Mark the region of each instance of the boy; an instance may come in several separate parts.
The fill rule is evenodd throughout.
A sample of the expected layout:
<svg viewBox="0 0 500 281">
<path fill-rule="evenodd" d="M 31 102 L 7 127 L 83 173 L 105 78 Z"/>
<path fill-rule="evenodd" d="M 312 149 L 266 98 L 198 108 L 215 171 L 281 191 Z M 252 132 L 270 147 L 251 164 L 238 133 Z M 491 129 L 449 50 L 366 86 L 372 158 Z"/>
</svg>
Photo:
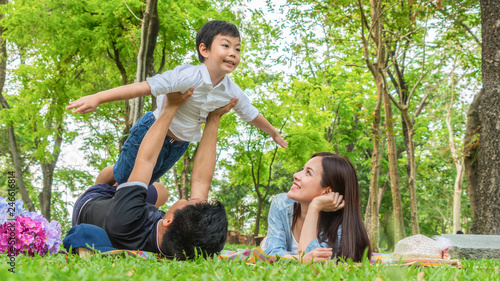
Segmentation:
<svg viewBox="0 0 500 281">
<path fill-rule="evenodd" d="M 227 236 L 227 219 L 224 207 L 218 202 L 210 203 L 206 202 L 215 167 L 217 134 L 220 118 L 236 104 L 235 98 L 228 105 L 212 112 L 208 115 L 204 133 L 194 162 L 191 182 L 192 191 L 190 200 L 180 200 L 173 204 L 166 213 L 157 209 L 154 205 L 148 202 L 147 187 L 162 145 L 161 141 L 165 138 L 172 120 L 180 105 L 190 98 L 192 90 L 185 94 L 171 93 L 158 118 L 146 134 L 138 152 L 136 161 L 128 181 L 116 187 L 104 184 L 95 185 L 87 190 L 75 203 L 72 224 L 90 224 L 95 225 L 105 230 L 114 248 L 120 249 L 141 250 L 159 253 L 167 257 L 181 259 L 194 258 L 196 252 L 206 257 L 221 252 Z"/>
<path fill-rule="evenodd" d="M 287 143 L 278 132 L 259 112 L 250 102 L 248 98 L 243 92 L 227 75 L 236 69 L 240 61 L 240 35 L 237 27 L 233 24 L 223 21 L 214 20 L 207 23 L 200 29 L 196 37 L 198 57 L 203 64 L 195 66 L 187 64 L 147 79 L 146 81 L 115 88 L 84 97 L 70 103 L 66 109 L 75 109 L 73 113 L 85 113 L 92 112 L 99 104 L 110 101 L 130 99 L 151 94 L 157 97 L 157 108 L 155 112 L 147 112 L 133 127 L 116 164 L 103 170 L 95 183 L 106 183 L 111 184 L 115 181 L 119 184 L 127 181 L 133 166 L 139 145 L 151 125 L 158 116 L 166 100 L 165 94 L 172 92 L 185 92 L 194 85 L 194 94 L 186 103 L 182 105 L 174 117 L 152 176 L 150 184 L 167 172 L 184 153 L 187 149 L 189 142 L 199 141 L 201 137 L 200 130 L 209 112 L 226 105 L 233 98 L 238 98 L 239 102 L 234 109 L 242 119 L 259 128 L 270 135 L 277 144 L 285 148 Z"/>
</svg>

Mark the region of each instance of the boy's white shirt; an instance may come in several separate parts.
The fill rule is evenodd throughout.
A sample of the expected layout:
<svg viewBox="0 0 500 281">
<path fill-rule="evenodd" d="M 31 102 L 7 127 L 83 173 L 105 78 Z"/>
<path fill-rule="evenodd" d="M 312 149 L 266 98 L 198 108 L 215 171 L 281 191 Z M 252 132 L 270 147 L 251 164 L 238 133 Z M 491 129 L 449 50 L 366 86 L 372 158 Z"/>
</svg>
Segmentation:
<svg viewBox="0 0 500 281">
<path fill-rule="evenodd" d="M 233 109 L 243 120 L 248 122 L 253 120 L 257 117 L 259 113 L 258 109 L 251 105 L 249 98 L 244 93 L 238 85 L 237 85 L 226 75 L 220 83 L 213 88 L 208 70 L 204 64 L 195 66 L 187 64 L 146 79 L 153 95 L 157 97 L 157 108 L 153 113 L 157 119 L 161 110 L 166 101 L 165 93 L 176 92 L 185 93 L 189 88 L 194 86 L 194 91 L 192 96 L 179 108 L 172 121 L 170 127 L 170 131 L 178 138 L 185 141 L 194 142 L 200 141 L 201 137 L 201 126 L 206 120 L 207 114 L 228 104 L 234 97 L 238 98 L 238 102 Z"/>
</svg>

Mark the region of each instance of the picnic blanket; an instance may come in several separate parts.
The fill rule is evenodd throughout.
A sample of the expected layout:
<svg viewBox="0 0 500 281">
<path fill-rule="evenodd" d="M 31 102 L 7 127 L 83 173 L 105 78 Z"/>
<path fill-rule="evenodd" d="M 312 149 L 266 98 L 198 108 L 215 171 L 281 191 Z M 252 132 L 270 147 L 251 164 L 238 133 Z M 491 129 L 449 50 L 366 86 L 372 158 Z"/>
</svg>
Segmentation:
<svg viewBox="0 0 500 281">
<path fill-rule="evenodd" d="M 260 247 L 252 249 L 239 249 L 234 251 L 228 250 L 222 250 L 218 257 L 219 259 L 240 260 L 245 260 L 248 262 L 254 263 L 258 261 L 262 261 L 271 263 L 278 260 L 298 261 L 297 259 L 280 257 L 273 256 L 267 255 Z M 379 263 L 394 263 L 392 260 L 392 254 L 378 253 L 372 253 L 370 260 L 370 264 Z"/>
<path fill-rule="evenodd" d="M 294 259 L 272 256 L 268 255 L 260 248 L 231 250 L 224 250 L 217 256 L 218 260 L 243 260 L 247 263 L 267 262 L 272 263 L 278 260 L 283 260 L 293 262 L 300 262 L 296 259 Z M 399 263 L 392 260 L 392 254 L 382 253 L 372 253 L 370 260 L 370 264 L 385 264 L 397 266 L 400 265 L 411 266 L 411 265 L 427 267 L 440 267 L 446 264 L 453 266 L 451 267 L 461 268 L 461 264 L 460 261 L 456 260 L 449 262 L 425 262 L 417 261 L 405 263 Z M 113 250 L 99 253 L 98 251 L 93 252 L 84 248 L 78 248 L 84 251 L 75 251 L 82 257 L 93 255 L 109 256 L 126 257 L 124 256 L 136 257 L 144 259 L 160 259 L 165 258 L 160 255 L 155 253 L 145 251 L 123 250 Z"/>
<path fill-rule="evenodd" d="M 87 224 L 81 224 L 72 227 L 64 239 L 63 244 L 65 248 L 68 252 L 76 252 L 80 257 L 84 257 L 95 254 L 99 251 L 101 255 L 122 256 L 136 256 L 145 259 L 159 259 L 163 256 L 151 252 L 117 249 L 112 246 L 108 236 L 104 230 L 96 226 Z M 429 241 L 434 243 L 432 239 L 420 235 L 406 238 L 398 242 L 394 254 L 372 253 L 370 260 L 371 264 L 409 265 L 428 266 L 441 266 L 446 264 L 461 268 L 461 264 L 459 260 L 449 260 L 449 255 L 447 259 L 439 259 L 442 252 L 438 246 L 434 247 L 436 252 L 435 255 L 425 255 L 429 250 Z M 267 255 L 260 247 L 251 249 L 223 250 L 218 256 L 218 260 L 243 260 L 248 263 L 255 263 L 259 261 L 271 263 L 280 260 L 302 262 L 295 258 L 287 258 Z M 420 241 L 425 238 L 429 240 Z M 422 248 L 422 251 L 416 251 Z"/>
<path fill-rule="evenodd" d="M 293 259 L 280 257 L 270 256 L 265 253 L 260 247 L 252 249 L 239 249 L 234 251 L 226 250 L 222 250 L 218 257 L 219 259 L 238 260 L 245 260 L 249 263 L 254 263 L 258 261 L 270 262 L 271 263 L 279 259 L 282 260 L 297 261 L 299 260 Z M 393 261 L 393 255 L 385 253 L 372 253 L 370 260 L 371 265 L 372 264 L 406 265 L 408 266 L 412 265 L 430 267 L 442 266 L 446 264 L 459 268 L 461 268 L 461 263 L 459 260 L 426 262 L 420 261 L 416 261 L 401 263 Z"/>
</svg>

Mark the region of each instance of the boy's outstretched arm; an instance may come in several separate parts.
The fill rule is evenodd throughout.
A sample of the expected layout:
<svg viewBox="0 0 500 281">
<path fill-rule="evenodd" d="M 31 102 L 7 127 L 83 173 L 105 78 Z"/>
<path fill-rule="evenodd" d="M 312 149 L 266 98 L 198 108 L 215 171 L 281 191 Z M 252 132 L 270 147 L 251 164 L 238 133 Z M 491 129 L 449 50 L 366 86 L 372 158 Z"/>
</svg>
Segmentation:
<svg viewBox="0 0 500 281">
<path fill-rule="evenodd" d="M 152 174 L 172 120 L 178 109 L 193 93 L 194 88 L 190 88 L 184 95 L 178 92 L 167 94 L 167 102 L 163 107 L 159 116 L 149 129 L 141 142 L 133 168 L 127 182 L 135 181 L 142 182 L 148 185 L 151 179 Z"/>
<path fill-rule="evenodd" d="M 255 119 L 249 122 L 252 125 L 262 130 L 271 136 L 274 142 L 283 148 L 287 148 L 288 144 L 281 136 L 277 130 L 273 127 L 267 119 L 260 114 L 255 118 Z"/>
<path fill-rule="evenodd" d="M 151 94 L 151 89 L 147 81 L 142 81 L 144 82 L 135 83 L 127 85 L 121 86 L 96 93 L 96 94 L 85 96 L 77 100 L 71 102 L 66 108 L 66 110 L 74 109 L 71 113 L 82 113 L 80 114 L 88 113 L 93 111 L 101 104 L 107 102 L 121 100 L 127 100 L 138 97 L 146 96 Z"/>
<path fill-rule="evenodd" d="M 235 106 L 238 100 L 237 98 L 233 98 L 229 104 L 210 113 L 207 117 L 207 119 L 201 140 L 195 156 L 191 178 L 191 194 L 190 199 L 196 198 L 202 200 L 207 200 L 211 183 L 215 169 L 216 159 L 216 146 L 218 129 L 221 117 Z"/>
</svg>

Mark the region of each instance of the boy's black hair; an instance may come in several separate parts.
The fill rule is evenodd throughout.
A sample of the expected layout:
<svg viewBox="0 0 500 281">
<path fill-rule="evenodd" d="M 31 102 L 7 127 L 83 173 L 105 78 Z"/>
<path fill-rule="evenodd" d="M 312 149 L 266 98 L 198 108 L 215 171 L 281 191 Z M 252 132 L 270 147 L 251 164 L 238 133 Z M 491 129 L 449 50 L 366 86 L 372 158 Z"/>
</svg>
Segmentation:
<svg viewBox="0 0 500 281">
<path fill-rule="evenodd" d="M 199 60 L 202 64 L 204 62 L 204 58 L 199 51 L 199 47 L 201 43 L 204 43 L 207 49 L 210 50 L 212 43 L 214 39 L 217 35 L 227 35 L 232 37 L 236 37 L 240 38 L 240 34 L 237 28 L 234 24 L 224 21 L 218 20 L 213 20 L 204 24 L 197 34 L 196 39 L 196 46 Z"/>
<path fill-rule="evenodd" d="M 164 235 L 160 246 L 163 253 L 170 258 L 176 258 L 180 260 L 193 259 L 196 255 L 200 255 L 205 258 L 217 254 L 223 249 L 227 236 L 228 223 L 224 206 L 220 202 L 216 201 L 211 203 L 206 202 L 193 205 L 188 205 L 176 211 L 172 223 Z"/>
</svg>

